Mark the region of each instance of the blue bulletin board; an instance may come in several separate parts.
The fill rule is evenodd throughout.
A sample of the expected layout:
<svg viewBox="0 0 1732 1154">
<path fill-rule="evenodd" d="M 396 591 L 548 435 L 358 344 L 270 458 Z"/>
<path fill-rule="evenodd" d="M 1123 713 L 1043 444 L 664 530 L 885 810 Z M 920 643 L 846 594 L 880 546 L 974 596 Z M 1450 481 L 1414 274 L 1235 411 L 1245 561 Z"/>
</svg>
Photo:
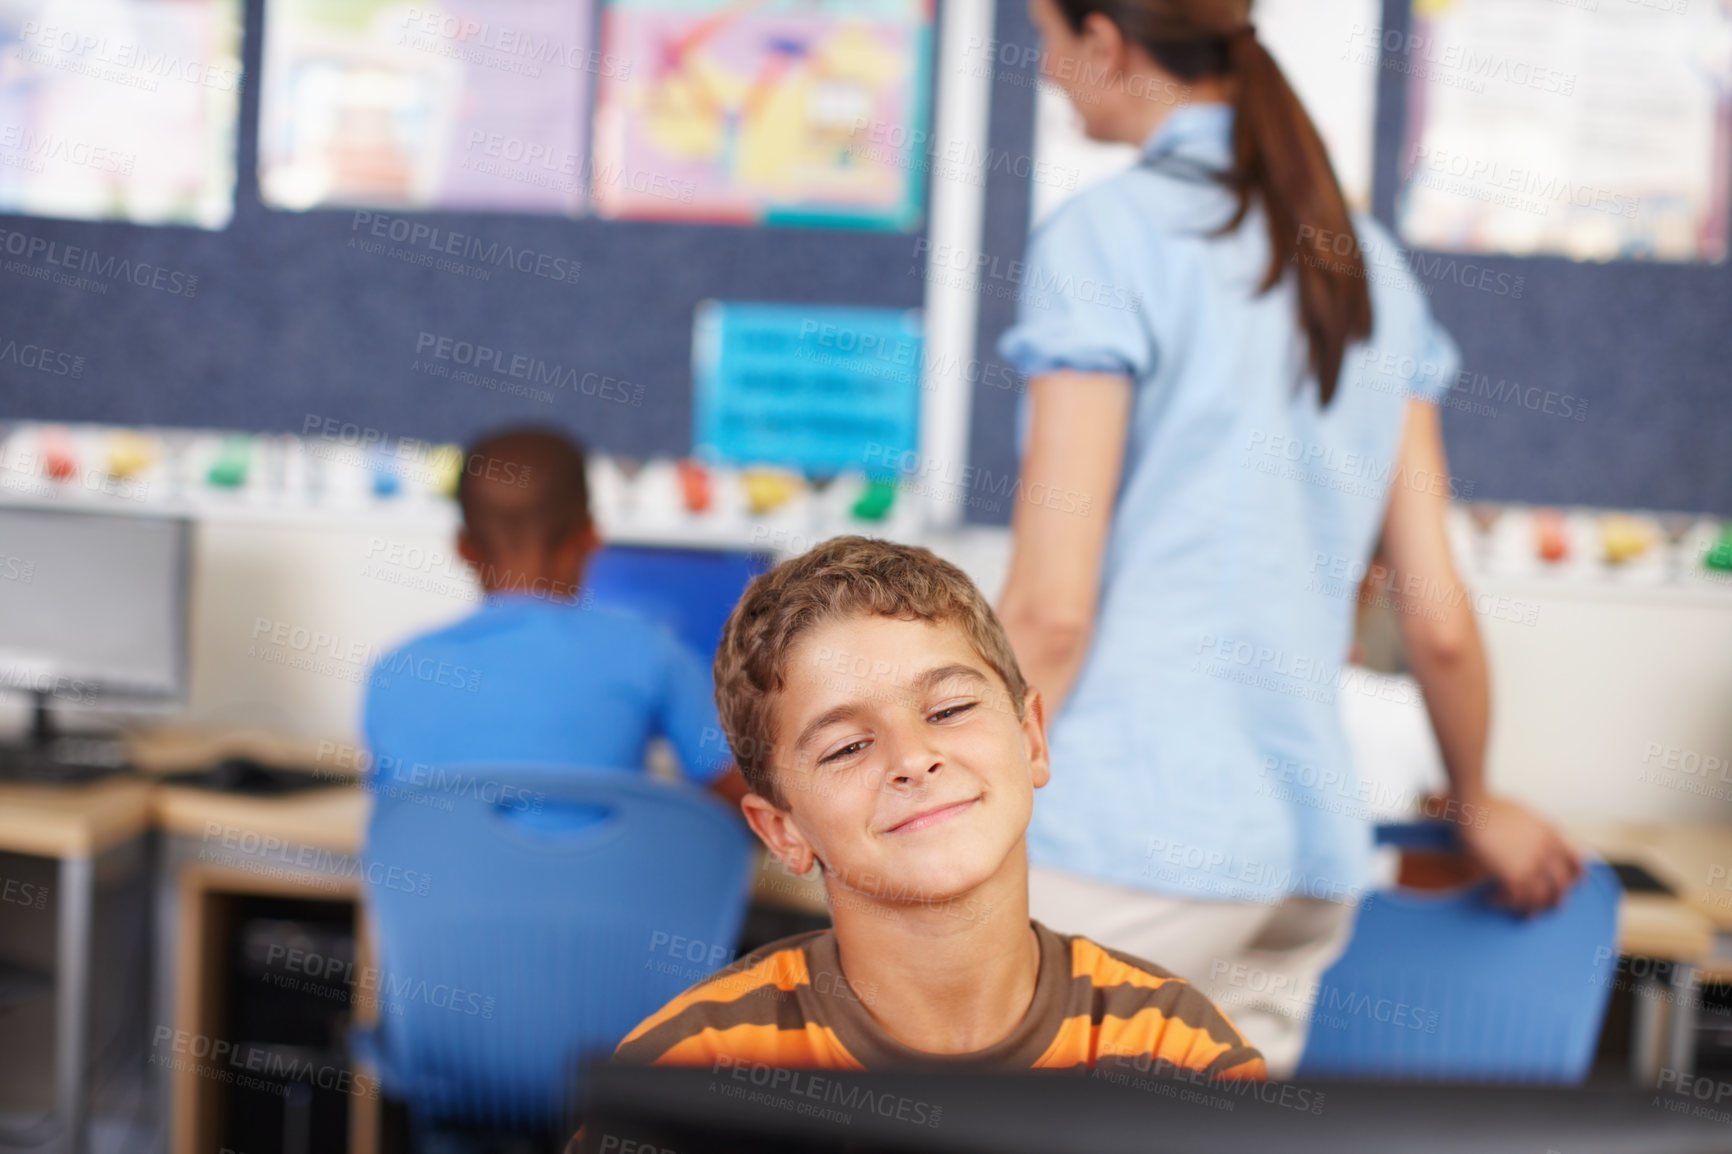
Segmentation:
<svg viewBox="0 0 1732 1154">
<path fill-rule="evenodd" d="M 923 306 L 925 281 L 912 273 L 930 243 L 924 220 L 897 220 L 908 232 L 836 226 L 773 228 L 522 212 L 386 209 L 274 211 L 259 194 L 259 130 L 266 0 L 246 0 L 234 219 L 220 231 L 0 215 L 0 338 L 82 359 L 79 377 L 0 361 L 0 423 L 40 420 L 294 433 L 318 427 L 359 426 L 383 441 L 463 442 L 502 426 L 531 423 L 565 428 L 599 452 L 639 457 L 680 456 L 691 451 L 693 310 L 706 298 L 877 307 L 898 315 Z M 898 182 L 913 181 L 909 203 L 925 206 L 934 171 L 928 157 L 913 153 Z M 131 277 L 79 277 L 67 261 L 84 261 Z M 923 98 L 912 120 L 930 141 L 932 106 Z M 486 348 L 490 370 L 455 358 Z M 527 382 L 499 366 L 532 365 Z M 568 385 L 542 385 L 542 366 Z"/>
<path fill-rule="evenodd" d="M 697 308 L 693 334 L 694 456 L 720 465 L 775 464 L 814 476 L 834 475 L 850 468 L 885 477 L 918 449 L 922 335 L 919 310 L 704 301 Z"/>
</svg>

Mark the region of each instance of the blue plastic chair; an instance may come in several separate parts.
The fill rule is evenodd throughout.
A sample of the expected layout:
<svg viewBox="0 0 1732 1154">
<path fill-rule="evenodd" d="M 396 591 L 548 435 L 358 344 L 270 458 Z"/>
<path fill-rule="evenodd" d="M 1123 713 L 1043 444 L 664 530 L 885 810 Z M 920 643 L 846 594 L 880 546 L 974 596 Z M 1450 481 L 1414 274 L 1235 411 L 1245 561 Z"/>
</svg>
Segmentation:
<svg viewBox="0 0 1732 1154">
<path fill-rule="evenodd" d="M 1491 883 L 1451 892 L 1381 891 L 1370 895 L 1359 913 L 1353 939 L 1343 956 L 1323 975 L 1299 1078 L 1580 1084 L 1590 1069 L 1617 963 L 1616 920 L 1621 888 L 1613 871 L 1602 862 L 1590 862 L 1582 879 L 1555 909 L 1525 920 L 1490 904 Z M 1445 849 L 1455 841 L 1449 828 L 1401 826 L 1379 830 L 1380 844 Z"/>
<path fill-rule="evenodd" d="M 548 1133 L 570 1125 L 584 1062 L 610 1052 L 631 1029 L 693 983 L 731 960 L 749 898 L 750 836 L 722 804 L 698 791 L 621 771 L 554 767 L 447 766 L 423 788 L 394 790 L 378 799 L 362 858 L 378 973 L 357 994 L 379 1000 L 379 1025 L 353 1037 L 359 1054 L 376 1068 L 386 1093 L 405 1101 L 418 1134 L 448 1123 L 500 1130 Z"/>
</svg>

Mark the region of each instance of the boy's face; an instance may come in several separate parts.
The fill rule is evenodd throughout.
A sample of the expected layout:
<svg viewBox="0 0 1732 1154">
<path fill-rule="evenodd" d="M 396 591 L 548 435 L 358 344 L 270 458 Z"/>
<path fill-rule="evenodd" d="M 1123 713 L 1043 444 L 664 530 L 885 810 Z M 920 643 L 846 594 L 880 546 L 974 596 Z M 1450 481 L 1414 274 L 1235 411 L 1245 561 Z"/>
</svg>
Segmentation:
<svg viewBox="0 0 1732 1154">
<path fill-rule="evenodd" d="M 815 856 L 825 867 L 830 882 L 881 900 L 929 903 L 959 896 L 979 887 L 1025 851 L 1024 838 L 1036 789 L 1049 779 L 1042 707 L 1033 689 L 1020 722 L 1002 681 L 970 645 L 960 626 L 859 615 L 811 629 L 790 651 L 773 713 L 773 766 L 785 811 L 756 796 L 745 799 L 746 817 L 775 854 L 795 873 L 804 873 Z"/>
</svg>

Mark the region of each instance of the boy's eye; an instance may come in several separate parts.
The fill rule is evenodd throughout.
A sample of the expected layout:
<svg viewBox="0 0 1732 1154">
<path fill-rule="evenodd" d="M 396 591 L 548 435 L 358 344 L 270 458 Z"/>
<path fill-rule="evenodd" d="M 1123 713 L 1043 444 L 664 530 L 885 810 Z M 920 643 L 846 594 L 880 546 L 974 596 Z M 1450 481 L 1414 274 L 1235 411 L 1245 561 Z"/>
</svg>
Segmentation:
<svg viewBox="0 0 1732 1154">
<path fill-rule="evenodd" d="M 827 763 L 849 755 L 864 747 L 866 743 L 863 739 L 851 743 L 821 758 L 820 764 Z"/>
<path fill-rule="evenodd" d="M 946 720 L 953 716 L 974 708 L 977 703 L 969 702 L 945 707 L 935 712 L 930 716 L 934 720 Z"/>
</svg>

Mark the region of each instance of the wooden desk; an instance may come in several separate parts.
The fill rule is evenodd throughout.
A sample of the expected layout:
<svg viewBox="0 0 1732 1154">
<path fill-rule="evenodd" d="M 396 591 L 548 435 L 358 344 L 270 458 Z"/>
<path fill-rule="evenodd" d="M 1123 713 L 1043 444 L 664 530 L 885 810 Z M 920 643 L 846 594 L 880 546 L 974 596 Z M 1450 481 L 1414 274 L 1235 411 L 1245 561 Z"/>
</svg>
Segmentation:
<svg viewBox="0 0 1732 1154">
<path fill-rule="evenodd" d="M 1732 864 L 1732 825 L 1598 822 L 1569 825 L 1569 835 L 1607 860 L 1639 864 L 1675 890 L 1675 897 L 1658 894 L 1626 894 L 1619 908 L 1620 952 L 1631 959 L 1634 1001 L 1632 1073 L 1637 1083 L 1652 1086 L 1661 1067 L 1692 1073 L 1700 982 L 1732 977 L 1732 965 L 1720 954 L 1719 943 L 1732 928 L 1732 912 L 1717 897 L 1732 897 L 1732 890 L 1716 891 L 1715 884 Z"/>
<path fill-rule="evenodd" d="M 362 848 L 371 800 L 360 787 L 342 786 L 273 798 L 236 795 L 157 784 L 150 793 L 154 820 L 165 836 L 164 870 L 159 897 L 163 928 L 159 936 L 159 968 L 172 976 L 166 990 L 159 984 L 160 1021 L 170 1020 L 188 1037 L 213 1036 L 216 1011 L 223 1003 L 220 924 L 224 903 L 235 895 L 253 894 L 360 901 L 358 873 L 343 867 L 355 861 Z M 215 1083 L 189 1069 L 170 1071 L 171 1147 L 173 1154 L 212 1154 L 220 1132 Z M 799 912 L 828 914 L 817 876 L 798 878 L 760 862 L 755 881 L 755 901 Z M 378 1142 L 377 1082 L 364 1074 L 350 1112 L 350 1151 L 371 1154 Z M 295 868 L 308 849 L 324 851 L 323 868 Z M 365 999 L 357 1005 L 358 1020 L 376 1016 L 377 1003 Z M 357 961 L 367 958 L 363 922 Z"/>
<path fill-rule="evenodd" d="M 98 858 L 137 839 L 149 829 L 151 787 L 133 778 L 112 778 L 83 786 L 47 786 L 0 782 L 0 850 L 57 859 L 55 977 L 55 1117 L 66 1137 L 60 1148 L 72 1154 L 82 1154 L 88 1121 L 85 1076 L 89 1062 L 91 948 Z"/>
<path fill-rule="evenodd" d="M 1701 982 L 1732 983 L 1732 826 L 1706 823 L 1665 826 L 1641 826 L 1639 835 L 1649 839 L 1651 868 L 1674 885 L 1682 899 L 1696 912 L 1712 922 L 1716 930 L 1715 948 L 1697 976 Z"/>
<path fill-rule="evenodd" d="M 135 777 L 117 777 L 81 786 L 53 786 L 0 782 L 0 850 L 60 859 L 93 857 L 111 846 L 142 834 L 150 826 L 152 785 Z"/>
<path fill-rule="evenodd" d="M 160 785 L 153 790 L 153 813 L 158 829 L 219 847 L 232 831 L 242 831 L 286 845 L 305 845 L 349 855 L 361 852 L 371 801 L 360 788 L 338 786 L 279 797 L 256 797 L 180 787 Z"/>
<path fill-rule="evenodd" d="M 224 1000 L 220 923 L 227 903 L 238 895 L 264 895 L 354 902 L 357 910 L 357 965 L 365 972 L 370 955 L 361 918 L 359 872 L 356 866 L 370 801 L 359 788 L 339 786 L 274 798 L 246 796 L 157 784 L 153 796 L 154 819 L 167 836 L 160 906 L 174 911 L 159 938 L 173 953 L 161 960 L 172 968 L 171 1017 L 182 1038 L 219 1038 L 218 1011 Z M 208 1154 L 218 1146 L 220 1120 L 214 1083 L 189 1064 L 170 1067 L 171 1149 L 175 1154 Z M 378 1083 L 369 1071 L 355 1070 L 349 1114 L 349 1150 L 355 1154 L 371 1154 L 377 1147 L 379 1127 Z M 372 1017 L 369 1005 L 360 1002 L 356 1018 L 364 1023 Z"/>
<path fill-rule="evenodd" d="M 159 828 L 190 837 L 204 837 L 206 823 L 239 826 L 266 835 L 329 847 L 347 853 L 357 853 L 362 843 L 370 803 L 359 788 L 295 795 L 280 799 L 256 798 L 166 786 L 156 792 L 155 818 Z M 127 753 L 146 773 L 159 774 L 207 766 L 225 757 L 244 756 L 268 764 L 297 768 L 325 763 L 334 777 L 353 770 L 351 757 L 347 769 L 334 757 L 320 753 L 332 743 L 306 738 L 288 738 L 266 732 L 213 732 L 195 728 L 165 727 L 129 736 Z M 800 878 L 789 874 L 760 850 L 754 881 L 754 902 L 763 906 L 828 917 L 829 912 L 824 888 L 816 870 Z"/>
<path fill-rule="evenodd" d="M 272 798 L 227 794 L 162 784 L 153 777 L 239 755 L 285 766 L 317 764 L 317 743 L 172 731 L 134 737 L 128 751 L 145 773 L 75 787 L 0 784 L 0 850 L 56 858 L 58 863 L 56 974 L 55 1117 L 63 1124 L 68 1154 L 82 1154 L 86 1119 L 92 925 L 97 858 L 158 828 L 164 836 L 154 915 L 157 924 L 152 1056 L 157 1062 L 157 1092 L 169 1115 L 173 1154 L 211 1154 L 218 1146 L 217 1082 L 198 1074 L 193 1062 L 176 1069 L 171 1047 L 157 1054 L 156 1030 L 169 1025 L 184 1038 L 215 1038 L 222 1033 L 213 1016 L 222 1002 L 220 936 L 216 931 L 226 904 L 239 894 L 359 901 L 358 871 L 341 867 L 354 862 L 362 846 L 371 799 L 354 784 Z M 778 869 L 758 869 L 755 901 L 804 913 L 827 913 L 816 877 L 795 878 Z M 377 1100 L 364 1091 L 351 1100 L 350 1150 L 370 1154 L 378 1142 Z M 363 1021 L 377 1013 L 374 1002 L 362 1000 L 355 1016 Z M 357 936 L 359 962 L 369 957 L 363 923 Z M 314 865 L 302 868 L 296 862 L 310 856 Z"/>
<path fill-rule="evenodd" d="M 1726 969 L 1731 962 L 1720 953 L 1720 936 L 1732 934 L 1732 891 L 1727 875 L 1732 872 L 1732 825 L 1713 824 L 1609 823 L 1579 823 L 1568 827 L 1570 836 L 1608 860 L 1637 863 L 1674 889 L 1677 896 L 1626 894 L 1623 909 L 1633 911 L 1627 930 L 1621 933 L 1621 948 L 1627 956 L 1687 960 L 1706 970 Z"/>
<path fill-rule="evenodd" d="M 1712 924 L 1716 933 L 1732 933 L 1732 825 L 1713 823 L 1599 823 L 1571 828 L 1604 856 L 1638 862 L 1675 889 L 1680 900 Z"/>
</svg>

